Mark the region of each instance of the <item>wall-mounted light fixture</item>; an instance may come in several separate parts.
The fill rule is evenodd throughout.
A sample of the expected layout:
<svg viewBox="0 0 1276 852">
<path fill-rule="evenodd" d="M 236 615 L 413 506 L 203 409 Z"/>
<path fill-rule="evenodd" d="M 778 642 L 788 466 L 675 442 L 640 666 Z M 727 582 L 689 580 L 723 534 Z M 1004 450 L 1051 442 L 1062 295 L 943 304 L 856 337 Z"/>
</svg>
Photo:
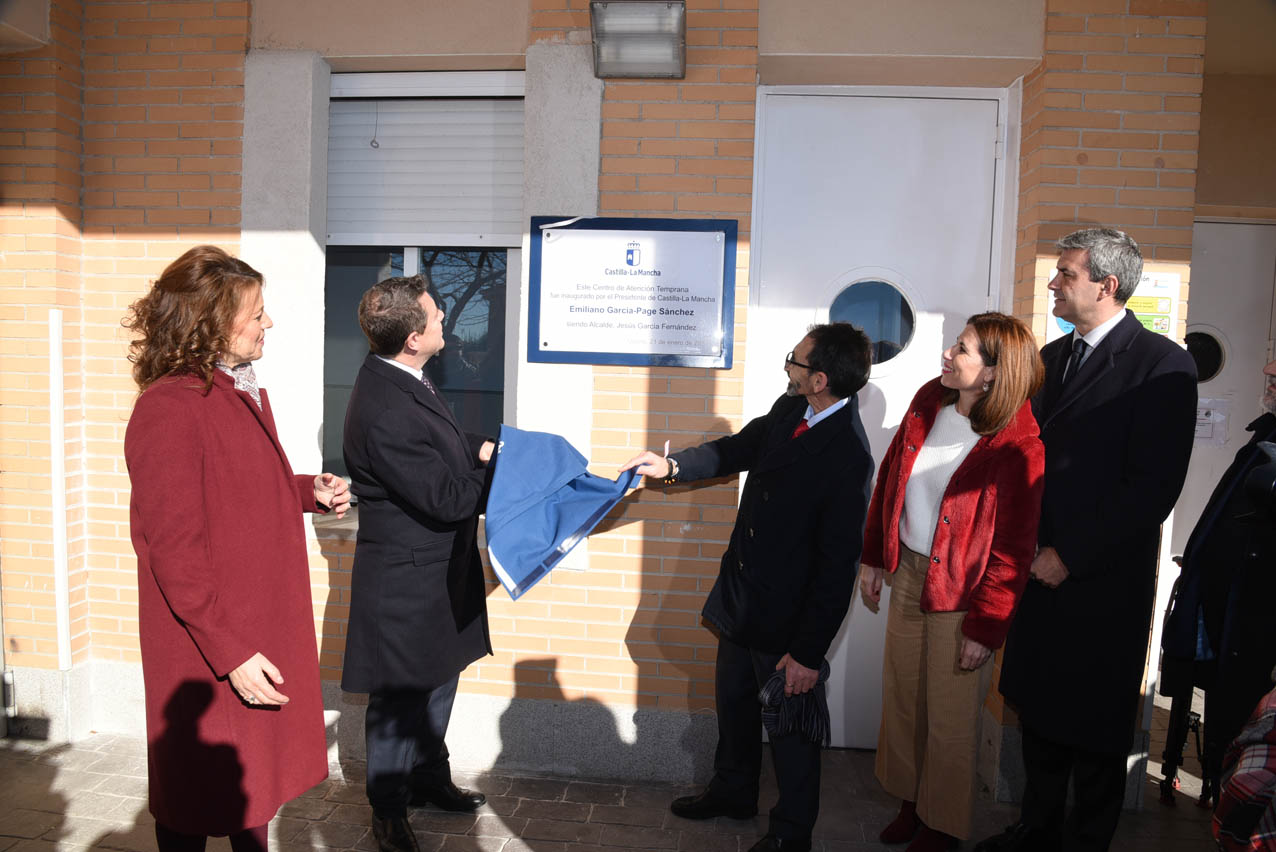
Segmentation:
<svg viewBox="0 0 1276 852">
<path fill-rule="evenodd" d="M 685 76 L 686 56 L 686 0 L 593 0 L 590 5 L 595 77 L 681 78 Z"/>
</svg>

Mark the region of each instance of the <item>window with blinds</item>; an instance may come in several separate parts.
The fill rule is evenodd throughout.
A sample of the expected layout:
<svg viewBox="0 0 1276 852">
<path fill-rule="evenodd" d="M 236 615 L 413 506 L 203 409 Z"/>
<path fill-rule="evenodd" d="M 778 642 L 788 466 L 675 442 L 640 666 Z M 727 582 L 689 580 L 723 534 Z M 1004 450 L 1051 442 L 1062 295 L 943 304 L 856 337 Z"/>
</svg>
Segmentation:
<svg viewBox="0 0 1276 852">
<path fill-rule="evenodd" d="M 390 98 L 333 99 L 330 103 L 328 170 L 328 245 L 518 246 L 523 228 L 523 100 L 519 97 L 410 97 Z"/>
<path fill-rule="evenodd" d="M 368 345 L 357 323 L 357 305 L 364 291 L 385 276 L 422 274 L 437 287 L 445 314 L 445 349 L 426 368 L 465 430 L 495 435 L 503 415 L 507 249 L 519 247 L 526 224 L 523 217 L 523 73 L 490 71 L 334 74 L 330 98 L 327 198 L 328 233 L 326 254 L 323 449 L 325 469 L 346 474 L 341 448 L 345 407 Z"/>
</svg>

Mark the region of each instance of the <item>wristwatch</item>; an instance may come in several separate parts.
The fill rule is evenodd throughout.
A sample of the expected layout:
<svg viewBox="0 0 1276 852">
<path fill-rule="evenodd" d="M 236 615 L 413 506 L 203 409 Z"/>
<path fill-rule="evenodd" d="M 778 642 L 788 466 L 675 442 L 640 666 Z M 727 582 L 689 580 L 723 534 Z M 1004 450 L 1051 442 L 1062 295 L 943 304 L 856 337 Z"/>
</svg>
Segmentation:
<svg viewBox="0 0 1276 852">
<path fill-rule="evenodd" d="M 672 484 L 676 482 L 680 469 L 677 461 L 671 457 L 664 457 L 668 467 L 668 474 L 663 478 L 662 482 L 666 484 Z"/>
</svg>

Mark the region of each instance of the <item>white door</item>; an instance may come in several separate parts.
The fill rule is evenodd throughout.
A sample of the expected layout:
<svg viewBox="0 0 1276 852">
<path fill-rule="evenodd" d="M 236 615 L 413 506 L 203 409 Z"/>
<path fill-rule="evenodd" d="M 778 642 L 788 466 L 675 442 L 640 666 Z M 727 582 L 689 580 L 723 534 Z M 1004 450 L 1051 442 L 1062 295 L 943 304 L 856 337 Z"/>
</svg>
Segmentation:
<svg viewBox="0 0 1276 852">
<path fill-rule="evenodd" d="M 1186 482 L 1176 507 L 1172 541 L 1174 554 L 1181 554 L 1189 536 L 1217 482 L 1240 447 L 1250 439 L 1245 426 L 1262 412 L 1258 402 L 1265 382 L 1260 370 L 1271 357 L 1273 291 L 1276 286 L 1276 225 L 1198 222 L 1194 227 L 1187 331 L 1190 345 L 1195 335 L 1216 340 L 1224 358 L 1219 374 L 1199 384 L 1199 426 Z"/>
<path fill-rule="evenodd" d="M 811 323 L 828 321 L 833 301 L 852 285 L 876 295 L 898 291 L 914 317 L 911 338 L 900 339 L 903 349 L 873 368 L 869 385 L 859 395 L 861 413 L 875 459 L 879 462 L 916 389 L 938 374 L 941 351 L 960 333 L 968 316 L 989 308 L 998 289 L 991 270 L 1002 265 L 994 258 L 1000 115 L 1005 103 L 997 95 L 946 96 L 940 89 L 909 97 L 760 90 L 749 324 L 745 376 L 746 412 L 763 412 L 784 388 L 783 359 Z M 868 610 L 857 594 L 829 658 L 833 673 L 829 694 L 834 746 L 875 748 L 880 717 L 882 656 L 888 591 L 878 613 Z M 880 305 L 887 316 L 872 316 L 872 296 L 849 315 L 876 324 L 882 337 L 908 330 L 907 317 L 888 299 Z"/>
</svg>

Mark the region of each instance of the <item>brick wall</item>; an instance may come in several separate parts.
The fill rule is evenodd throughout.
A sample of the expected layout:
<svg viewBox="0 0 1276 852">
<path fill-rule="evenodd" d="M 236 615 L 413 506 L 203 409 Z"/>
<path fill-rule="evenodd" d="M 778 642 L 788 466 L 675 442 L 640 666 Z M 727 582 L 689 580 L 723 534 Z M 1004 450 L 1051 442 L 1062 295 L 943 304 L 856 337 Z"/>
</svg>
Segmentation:
<svg viewBox="0 0 1276 852">
<path fill-rule="evenodd" d="M 590 29 L 589 0 L 531 0 L 530 35 L 530 42 L 560 42 L 570 39 L 577 43 L 588 42 Z"/>
<path fill-rule="evenodd" d="M 1149 265 L 1169 265 L 1186 280 L 1191 253 L 1205 33 L 1205 3 L 1194 0 L 1047 0 L 1044 62 L 1024 79 L 1014 313 L 1031 322 L 1038 338 L 1044 340 L 1053 302 L 1046 287 L 1056 263 L 1055 240 L 1075 229 L 1102 224 L 1127 231 L 1138 242 Z M 1000 696 L 994 688 L 988 702 L 996 714 L 1004 713 Z M 1180 309 L 1180 338 L 1186 310 Z"/>
<path fill-rule="evenodd" d="M 194 244 L 209 242 L 234 250 L 238 239 L 243 66 L 249 29 L 248 2 L 87 3 L 85 20 L 84 227 L 84 287 L 87 296 L 85 342 L 94 357 L 86 359 L 84 381 L 92 389 L 84 420 L 94 436 L 87 466 L 92 485 L 85 498 L 95 531 L 89 556 L 93 656 L 106 659 L 136 660 L 136 565 L 128 535 L 128 481 L 122 451 L 124 428 L 136 391 L 123 358 L 129 336 L 118 324 L 127 309 L 171 260 Z"/>
<path fill-rule="evenodd" d="M 609 476 L 639 448 L 692 445 L 736 430 L 743 414 L 744 309 L 747 293 L 758 16 L 756 0 L 689 0 L 688 5 L 688 68 L 684 80 L 611 80 L 605 85 L 599 183 L 601 216 L 725 218 L 739 220 L 734 369 L 729 370 L 594 367 L 591 456 L 600 474 Z M 519 697 L 571 699 L 589 696 L 610 704 L 676 710 L 713 708 L 714 639 L 700 624 L 700 609 L 715 576 L 735 515 L 737 486 L 734 478 L 708 486 L 640 489 L 625 500 L 590 540 L 590 565 L 587 573 L 557 572 L 513 605 L 500 591 L 489 599 L 496 657 L 484 659 L 466 677 L 463 689 Z M 588 10 L 584 0 L 533 0 L 532 40 L 588 41 Z"/>
<path fill-rule="evenodd" d="M 12 666 L 55 667 L 45 326 L 49 306 L 64 310 L 72 623 L 76 659 L 137 660 L 135 563 L 128 539 L 128 486 L 121 441 L 135 392 L 125 358 L 127 338 L 118 321 L 164 265 L 192 244 L 211 241 L 234 249 L 239 238 L 243 73 L 250 9 L 245 1 L 54 0 L 54 42 L 43 50 L 0 58 L 0 429 L 0 577 L 3 581 L 6 662 Z M 1041 260 L 1053 263 L 1055 237 L 1082 224 L 1100 222 L 1130 229 L 1153 261 L 1180 262 L 1189 258 L 1205 5 L 1191 0 L 1049 0 L 1045 62 L 1025 80 L 1015 310 L 1043 330 L 1048 310 Z M 742 421 L 758 21 L 757 0 L 689 0 L 687 79 L 672 81 L 614 80 L 605 87 L 599 186 L 601 216 L 726 217 L 740 221 L 734 368 L 730 371 L 596 367 L 593 371 L 592 457 L 608 475 L 637 448 L 692 444 L 736 430 Z M 698 617 L 735 515 L 736 482 L 642 491 L 631 496 L 591 541 L 591 571 L 557 573 L 514 605 L 500 592 L 489 597 L 496 654 L 468 672 L 463 689 L 503 696 L 594 698 L 613 704 L 678 709 L 712 708 L 713 640 Z M 338 677 L 353 543 L 337 538 L 312 560 L 324 677 Z M 587 0 L 532 0 L 531 40 L 588 42 Z"/>
<path fill-rule="evenodd" d="M 74 425 L 83 409 L 83 396 L 72 377 L 79 372 L 80 354 L 76 342 L 82 322 L 79 281 L 81 216 L 79 212 L 83 69 L 81 64 L 82 10 L 77 2 L 56 2 L 51 13 L 51 44 L 40 50 L 0 58 L 0 280 L 0 506 L 0 564 L 2 568 L 6 664 L 16 666 L 57 667 L 52 543 L 51 443 L 49 433 L 49 372 L 48 321 L 50 307 L 63 310 L 65 345 L 68 486 L 74 489 L 82 482 L 83 432 Z M 74 649 L 81 658 L 86 650 L 86 607 L 82 572 L 77 572 L 72 588 Z M 83 550 L 84 515 L 76 493 L 68 496 L 73 568 Z"/>
<path fill-rule="evenodd" d="M 248 2 L 125 2 L 57 0 L 53 5 L 54 43 L 40 51 L 0 61 L 5 100 L 0 155 L 5 170 L 0 240 L 5 252 L 0 339 L 5 358 L 3 403 L 4 431 L 0 500 L 7 665 L 56 667 L 53 606 L 44 317 L 55 302 L 65 308 L 67 457 L 73 648 L 76 663 L 86 658 L 137 661 L 136 565 L 128 535 L 128 480 L 122 453 L 123 433 L 136 392 L 126 359 L 128 337 L 119 320 L 168 262 L 195 243 L 214 242 L 234 250 L 238 237 L 243 65 L 249 29 Z"/>
<path fill-rule="evenodd" d="M 1053 241 L 1076 228 L 1099 223 L 1127 230 L 1140 244 L 1147 260 L 1177 263 L 1190 261 L 1202 82 L 1206 3 L 1198 0 L 1048 0 L 1044 61 L 1024 82 L 1015 313 L 1035 319 L 1035 331 L 1042 334 L 1050 306 L 1038 258 L 1054 259 Z"/>
</svg>

